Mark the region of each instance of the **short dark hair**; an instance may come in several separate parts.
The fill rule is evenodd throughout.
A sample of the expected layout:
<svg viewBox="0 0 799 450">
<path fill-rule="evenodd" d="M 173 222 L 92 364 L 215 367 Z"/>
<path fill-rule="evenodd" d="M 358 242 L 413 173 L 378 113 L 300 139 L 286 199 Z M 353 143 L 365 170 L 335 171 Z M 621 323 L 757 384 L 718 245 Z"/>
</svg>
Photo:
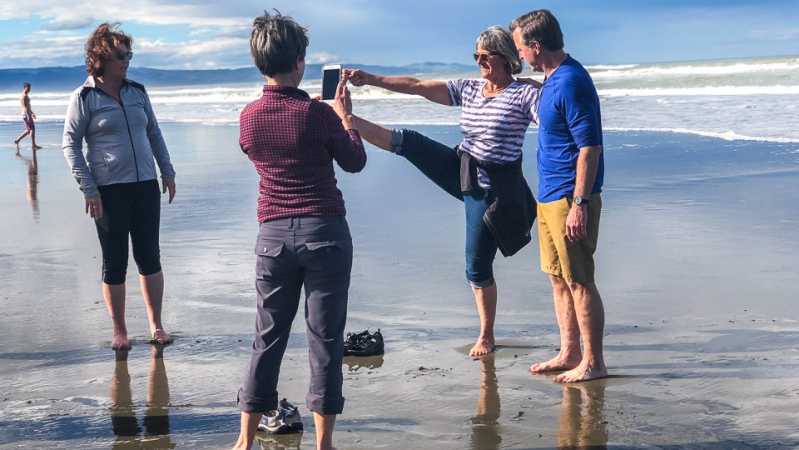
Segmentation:
<svg viewBox="0 0 799 450">
<path fill-rule="evenodd" d="M 290 73 L 294 68 L 297 61 L 304 60 L 309 42 L 306 34 L 307 30 L 294 21 L 291 17 L 281 15 L 279 11 L 275 10 L 275 15 L 271 15 L 265 11 L 263 15 L 254 19 L 250 40 L 250 48 L 252 59 L 262 75 L 272 77 L 277 74 L 284 73 Z"/>
<path fill-rule="evenodd" d="M 107 22 L 100 25 L 89 37 L 85 45 L 86 55 L 86 68 L 89 75 L 96 77 L 102 76 L 104 72 L 104 61 L 116 53 L 116 47 L 121 44 L 128 48 L 128 50 L 132 49 L 133 38 L 118 29 L 121 23 L 117 22 L 112 24 Z"/>
<path fill-rule="evenodd" d="M 30 88 L 31 86 L 31 84 L 27 82 L 26 82 L 24 83 L 23 84 L 23 88 Z"/>
<path fill-rule="evenodd" d="M 512 33 L 518 28 L 521 34 L 522 42 L 525 46 L 532 46 L 533 42 L 537 41 L 545 48 L 550 51 L 558 51 L 564 48 L 563 34 L 558 21 L 550 11 L 546 9 L 540 9 L 523 15 L 512 21 L 509 27 Z"/>
</svg>

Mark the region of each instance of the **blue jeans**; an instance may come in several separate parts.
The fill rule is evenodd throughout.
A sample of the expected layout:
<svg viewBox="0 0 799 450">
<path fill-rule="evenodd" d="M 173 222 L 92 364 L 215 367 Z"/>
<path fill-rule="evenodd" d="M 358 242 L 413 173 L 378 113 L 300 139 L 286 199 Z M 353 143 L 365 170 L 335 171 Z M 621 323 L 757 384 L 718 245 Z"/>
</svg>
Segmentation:
<svg viewBox="0 0 799 450">
<path fill-rule="evenodd" d="M 257 243 L 256 284 L 258 299 L 258 312 L 251 358 L 246 370 L 243 385 L 238 394 L 238 405 L 241 411 L 262 413 L 277 409 L 278 403 L 277 385 L 282 359 L 287 346 L 292 322 L 299 308 L 301 289 L 305 292 L 305 316 L 309 349 L 310 384 L 306 399 L 308 409 L 323 415 L 340 414 L 344 407 L 342 367 L 343 348 L 353 251 L 349 228 L 344 216 L 326 217 L 309 217 L 305 216 L 271 220 L 261 223 Z"/>
<path fill-rule="evenodd" d="M 462 192 L 460 180 L 460 158 L 454 149 L 424 136 L 412 130 L 393 130 L 391 151 L 405 158 L 415 166 L 427 177 L 446 192 L 464 202 L 466 217 L 466 241 L 465 245 L 466 277 L 473 288 L 487 288 L 495 283 L 493 276 L 493 263 L 497 250 L 496 242 L 483 220 L 483 216 L 493 200 L 488 190 L 477 188 L 470 192 Z"/>
</svg>

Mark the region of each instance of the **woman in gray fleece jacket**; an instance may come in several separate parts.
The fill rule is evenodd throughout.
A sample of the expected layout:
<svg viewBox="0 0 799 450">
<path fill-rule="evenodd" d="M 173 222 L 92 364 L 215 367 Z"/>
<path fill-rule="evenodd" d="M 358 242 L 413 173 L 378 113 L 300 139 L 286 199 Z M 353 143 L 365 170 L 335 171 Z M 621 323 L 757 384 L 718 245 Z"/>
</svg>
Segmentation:
<svg viewBox="0 0 799 450">
<path fill-rule="evenodd" d="M 112 345 L 113 350 L 129 350 L 131 346 L 124 316 L 126 296 L 125 284 L 128 256 L 128 241 L 132 241 L 133 255 L 139 271 L 142 290 L 147 309 L 153 343 L 167 344 L 173 341 L 161 324 L 161 314 L 164 283 L 160 261 L 159 233 L 160 223 L 160 195 L 168 191 L 170 204 L 175 194 L 175 173 L 148 96 L 143 86 L 126 78 L 128 66 L 133 55 L 131 48 L 133 38 L 118 29 L 119 24 L 104 23 L 93 32 L 86 43 L 86 65 L 89 76 L 84 84 L 73 92 L 67 110 L 63 138 L 63 147 L 66 158 L 85 198 L 85 210 L 94 220 L 102 250 L 103 266 L 102 271 L 103 295 L 113 322 L 114 334 Z M 162 190 L 158 187 L 156 163 L 162 179 Z M 87 144 L 84 155 L 83 140 Z"/>
</svg>

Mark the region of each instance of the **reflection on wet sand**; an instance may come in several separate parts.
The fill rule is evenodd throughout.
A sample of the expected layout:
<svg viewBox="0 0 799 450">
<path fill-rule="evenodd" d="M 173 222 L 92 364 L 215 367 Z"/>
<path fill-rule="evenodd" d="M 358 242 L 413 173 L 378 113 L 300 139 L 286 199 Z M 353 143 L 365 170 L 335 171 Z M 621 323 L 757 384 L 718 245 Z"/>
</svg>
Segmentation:
<svg viewBox="0 0 799 450">
<path fill-rule="evenodd" d="M 302 433 L 296 433 L 281 435 L 270 435 L 263 432 L 258 432 L 256 435 L 255 442 L 259 445 L 261 450 L 300 450 L 301 448 Z M 253 450 L 257 450 L 254 446 Z"/>
<path fill-rule="evenodd" d="M 500 416 L 500 400 L 494 358 L 495 354 L 489 354 L 480 359 L 482 366 L 482 374 L 481 387 L 478 399 L 475 415 L 471 420 L 472 424 L 471 448 L 475 450 L 481 450 L 498 449 L 502 441 L 498 428 L 498 420 Z"/>
<path fill-rule="evenodd" d="M 604 414 L 605 386 L 607 380 L 596 380 L 588 382 L 566 385 L 562 385 L 563 393 L 562 409 L 559 419 L 559 430 L 557 442 L 559 450 L 603 450 L 607 449 L 608 436 Z"/>
<path fill-rule="evenodd" d="M 127 363 L 128 351 L 116 351 L 116 364 L 113 376 L 110 397 L 111 405 L 110 412 L 113 429 L 116 439 L 113 445 L 112 449 L 172 449 L 176 447 L 171 438 L 168 412 L 169 404 L 169 389 L 163 357 L 164 346 L 153 344 L 152 349 L 152 354 L 148 384 L 147 401 L 147 408 L 143 419 L 144 435 L 136 417 L 136 408 L 132 400 L 131 381 Z"/>
<path fill-rule="evenodd" d="M 37 191 L 39 179 L 38 174 L 37 149 L 33 149 L 31 158 L 27 158 L 20 153 L 19 149 L 17 149 L 16 156 L 24 162 L 28 169 L 27 192 L 27 198 L 32 207 L 34 219 L 38 221 L 39 217 L 39 205 Z"/>
<path fill-rule="evenodd" d="M 384 360 L 384 355 L 367 356 L 348 356 L 343 358 L 343 363 L 347 365 L 349 372 L 357 372 L 358 370 L 363 368 L 368 369 L 374 369 L 382 367 Z"/>
</svg>

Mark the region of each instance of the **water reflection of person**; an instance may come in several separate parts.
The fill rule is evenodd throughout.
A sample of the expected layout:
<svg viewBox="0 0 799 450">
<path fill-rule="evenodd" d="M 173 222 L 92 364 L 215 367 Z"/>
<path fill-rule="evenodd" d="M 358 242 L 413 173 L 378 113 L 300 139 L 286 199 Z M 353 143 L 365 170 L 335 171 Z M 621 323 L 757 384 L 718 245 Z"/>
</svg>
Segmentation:
<svg viewBox="0 0 799 450">
<path fill-rule="evenodd" d="M 498 419 L 500 415 L 500 399 L 498 391 L 498 385 L 493 354 L 489 354 L 480 359 L 482 366 L 482 376 L 480 393 L 478 399 L 475 415 L 471 420 L 473 425 L 472 432 L 471 449 L 478 450 L 498 449 L 502 441 L 498 428 Z"/>
<path fill-rule="evenodd" d="M 176 444 L 171 441 L 169 418 L 168 414 L 169 402 L 169 389 L 163 357 L 164 346 L 159 344 L 153 344 L 148 384 L 147 401 L 147 407 L 143 421 L 144 429 L 144 436 L 136 416 L 136 408 L 133 402 L 130 384 L 131 380 L 127 362 L 129 352 L 125 350 L 116 350 L 116 364 L 113 376 L 110 396 L 111 406 L 110 410 L 113 432 L 117 436 L 112 448 L 116 450 L 129 449 L 174 449 Z"/>
<path fill-rule="evenodd" d="M 39 207 L 37 191 L 39 178 L 38 177 L 37 149 L 33 149 L 31 158 L 28 158 L 22 155 L 17 148 L 16 156 L 22 160 L 26 164 L 28 171 L 27 197 L 33 211 L 34 220 L 39 220 Z"/>
<path fill-rule="evenodd" d="M 562 410 L 559 419 L 559 432 L 557 442 L 558 450 L 603 450 L 607 449 L 608 436 L 604 414 L 605 382 L 601 380 L 594 382 L 562 386 L 563 392 Z"/>
</svg>

